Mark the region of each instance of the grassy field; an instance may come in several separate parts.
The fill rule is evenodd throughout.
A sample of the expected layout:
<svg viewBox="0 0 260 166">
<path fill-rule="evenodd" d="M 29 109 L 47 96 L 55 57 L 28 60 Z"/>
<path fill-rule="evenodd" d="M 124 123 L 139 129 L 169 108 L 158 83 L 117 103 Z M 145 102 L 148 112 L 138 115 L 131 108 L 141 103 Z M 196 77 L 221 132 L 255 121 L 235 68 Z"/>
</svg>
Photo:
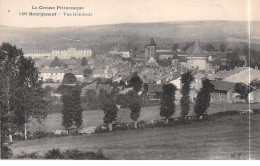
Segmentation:
<svg viewBox="0 0 260 166">
<path fill-rule="evenodd" d="M 59 109 L 58 111 L 54 111 L 53 113 L 50 112 L 47 117 L 47 118 L 43 124 L 44 125 L 29 125 L 29 131 L 33 132 L 37 130 L 42 130 L 46 131 L 60 129 L 65 129 L 63 128 L 65 127 L 61 126 L 62 121 L 61 106 L 60 104 L 60 107 L 56 106 L 52 108 Z M 84 111 L 83 114 L 83 127 L 85 128 L 94 126 L 98 126 L 103 124 L 103 117 L 104 115 L 102 110 L 93 110 L 91 111 Z M 248 104 L 244 103 L 239 103 L 235 104 L 211 104 L 207 111 L 209 113 L 213 113 L 225 111 L 235 110 L 239 109 L 244 110 L 249 108 Z M 162 119 L 160 116 L 160 112 L 159 107 L 142 107 L 141 112 L 139 120 L 143 120 L 146 121 Z M 131 122 L 130 115 L 130 110 L 128 109 L 121 109 L 118 114 L 118 116 L 117 121 L 122 122 Z M 177 106 L 176 109 L 175 117 L 180 115 L 180 106 Z M 260 108 L 260 103 L 256 104 L 251 104 L 251 109 L 254 108 Z M 190 114 L 193 114 L 193 110 L 190 110 Z M 190 107 L 193 108 L 193 106 Z"/>
<path fill-rule="evenodd" d="M 114 159 L 249 159 L 249 147 L 250 149 L 250 159 L 260 159 L 260 115 L 251 115 L 250 126 L 249 125 L 249 115 L 245 114 L 241 115 L 222 117 L 216 120 L 197 122 L 192 122 L 192 124 L 182 125 L 171 127 L 163 127 L 151 129 L 143 129 L 124 131 L 119 131 L 108 133 L 93 134 L 89 136 L 85 135 L 54 138 L 46 138 L 34 140 L 18 142 L 12 145 L 11 146 L 14 154 L 18 154 L 23 151 L 28 153 L 37 151 L 41 153 L 53 148 L 59 148 L 63 150 L 68 149 L 75 148 L 88 151 L 97 151 L 102 147 L 105 156 Z"/>
</svg>

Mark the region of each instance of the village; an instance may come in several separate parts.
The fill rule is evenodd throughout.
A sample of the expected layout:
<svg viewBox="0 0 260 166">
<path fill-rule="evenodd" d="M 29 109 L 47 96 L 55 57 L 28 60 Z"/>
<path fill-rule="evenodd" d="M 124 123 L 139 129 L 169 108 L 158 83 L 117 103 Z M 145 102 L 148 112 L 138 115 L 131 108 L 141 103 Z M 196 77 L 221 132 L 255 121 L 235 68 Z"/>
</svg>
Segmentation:
<svg viewBox="0 0 260 166">
<path fill-rule="evenodd" d="M 50 139 L 47 147 L 37 143 L 37 147 L 42 151 L 50 150 L 49 153 L 61 153 L 59 149 L 49 149 L 48 147 L 58 145 L 55 141 L 60 141 L 64 144 L 73 139 L 72 147 L 77 147 L 82 144 L 82 139 L 86 139 L 92 144 L 96 144 L 102 134 L 107 133 L 107 135 L 103 135 L 105 139 L 112 139 L 113 144 L 117 145 L 118 141 L 129 142 L 127 135 L 131 137 L 132 142 L 136 139 L 136 132 L 142 131 L 141 135 L 145 135 L 140 141 L 141 147 L 151 144 L 147 139 L 152 135 L 160 133 L 160 137 L 171 140 L 174 136 L 164 132 L 171 132 L 190 133 L 190 127 L 194 132 L 198 133 L 197 125 L 203 126 L 212 136 L 216 133 L 224 134 L 224 138 L 233 136 L 234 128 L 229 126 L 243 126 L 243 130 L 247 130 L 247 121 L 242 120 L 252 114 L 253 118 L 258 118 L 260 103 L 260 75 L 259 64 L 253 59 L 248 59 L 248 47 L 234 49 L 226 48 L 225 44 L 220 45 L 219 49 L 208 43 L 204 43 L 197 40 L 189 42 L 181 49 L 176 42 L 172 48 L 158 46 L 152 36 L 143 49 L 130 50 L 118 43 L 106 53 L 95 53 L 89 48 L 84 49 L 70 48 L 66 50 L 54 50 L 50 52 L 28 53 L 21 55 L 33 66 L 39 86 L 33 85 L 39 89 L 29 96 L 29 100 L 19 97 L 12 99 L 17 102 L 26 101 L 22 107 L 18 105 L 10 115 L 21 119 L 14 122 L 13 126 L 4 135 L 5 140 L 4 145 L 10 146 L 17 158 L 29 158 L 35 151 L 29 147 L 36 144 L 31 142 L 40 142 Z M 106 159 L 102 150 L 104 148 L 109 149 L 110 143 L 106 142 L 92 148 L 97 151 L 95 159 Z M 111 154 L 106 150 L 105 156 L 118 159 L 128 158 L 127 153 L 118 155 L 117 148 L 112 150 Z M 240 158 L 241 153 L 227 153 L 233 158 Z M 20 92 L 19 87 L 13 92 L 24 94 L 33 92 Z M 22 110 L 27 111 L 28 117 L 18 112 Z M 227 127 L 228 132 L 219 130 L 219 125 L 223 128 Z M 140 155 L 131 152 L 135 159 Z M 217 139 L 217 137 L 207 137 L 205 141 L 209 139 Z M 166 149 L 171 154 L 174 149 Z M 27 87 L 32 88 L 33 82 Z M 243 153 L 243 159 L 248 155 Z M 157 155 L 158 159 L 165 157 Z M 65 146 L 58 146 L 66 150 Z M 128 133 L 119 134 L 124 131 Z M 202 150 L 200 155 L 204 155 Z M 128 142 L 125 146 L 129 146 Z M 34 158 L 42 158 L 38 156 Z"/>
<path fill-rule="evenodd" d="M 248 66 L 244 60 L 246 55 L 241 52 L 238 56 L 244 64 L 243 66 L 236 66 L 228 70 L 223 67 L 228 66 L 228 54 L 232 54 L 232 50 L 210 51 L 203 50 L 198 41 L 193 42 L 185 51 L 179 48 L 171 49 L 162 49 L 158 48 L 153 37 L 141 53 L 131 52 L 118 44 L 113 49 L 106 54 L 100 54 L 92 55 L 91 50 L 76 50 L 74 47 L 67 50 L 55 50 L 50 53 L 30 54 L 25 54 L 25 57 L 31 57 L 35 61 L 35 65 L 38 69 L 44 82 L 43 87 L 51 88 L 51 97 L 61 98 L 61 94 L 57 92 L 57 88 L 63 84 L 64 75 L 71 72 L 76 78 L 75 82 L 66 83 L 75 85 L 78 84 L 82 85 L 82 97 L 86 96 L 87 91 L 93 91 L 98 95 L 101 89 L 111 93 L 113 87 L 117 89 L 119 94 L 125 94 L 133 89 L 127 86 L 133 74 L 137 74 L 143 82 L 139 95 L 143 94 L 147 100 L 151 102 L 158 102 L 159 98 L 158 94 L 162 92 L 162 85 L 170 83 L 177 87 L 176 97 L 176 104 L 180 104 L 182 86 L 181 81 L 181 75 L 190 70 L 195 78 L 191 84 L 190 99 L 193 103 L 197 95 L 202 86 L 202 80 L 209 79 L 215 85 L 213 94 L 212 92 L 210 102 L 218 104 L 227 103 L 237 103 L 246 102 L 246 100 L 240 98 L 240 94 L 235 91 L 235 84 L 240 83 L 246 86 L 250 85 L 254 82 L 260 82 L 260 72 L 257 66 L 253 68 Z M 257 86 L 253 86 L 248 96 L 249 103 L 256 103 L 260 102 L 260 91 Z M 144 90 L 148 91 L 144 95 Z M 55 65 L 56 60 L 58 61 Z"/>
</svg>

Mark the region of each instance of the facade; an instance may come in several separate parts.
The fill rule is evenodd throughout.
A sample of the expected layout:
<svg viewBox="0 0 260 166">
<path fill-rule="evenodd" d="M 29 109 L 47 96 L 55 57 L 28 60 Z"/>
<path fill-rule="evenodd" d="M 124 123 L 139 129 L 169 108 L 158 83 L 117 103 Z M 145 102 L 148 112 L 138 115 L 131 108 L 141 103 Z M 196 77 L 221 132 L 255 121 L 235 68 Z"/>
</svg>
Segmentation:
<svg viewBox="0 0 260 166">
<path fill-rule="evenodd" d="M 186 54 L 187 54 L 186 58 L 187 60 L 187 66 L 189 69 L 193 69 L 198 68 L 200 70 L 206 70 L 207 68 L 207 60 L 208 56 L 204 50 L 200 47 L 197 41 L 194 44 L 194 45 L 187 49 Z"/>
<path fill-rule="evenodd" d="M 146 46 L 145 49 L 145 58 L 151 58 L 151 57 L 155 58 L 156 54 L 156 44 L 153 38 L 151 38 L 151 43 Z"/>
<path fill-rule="evenodd" d="M 25 57 L 30 57 L 34 59 L 35 58 L 42 58 L 55 59 L 53 58 L 58 57 L 60 59 L 69 59 L 73 57 L 78 58 L 88 57 L 92 56 L 92 51 L 90 49 L 84 50 L 78 50 L 75 48 L 70 48 L 66 50 L 52 50 L 51 53 L 32 53 L 24 54 Z"/>
<path fill-rule="evenodd" d="M 260 103 L 260 89 L 256 89 L 254 90 L 251 92 L 250 92 L 248 96 L 249 96 L 249 103 Z"/>
<path fill-rule="evenodd" d="M 26 53 L 28 54 L 24 54 L 24 56 L 29 58 L 29 57 L 33 59 L 38 58 L 47 58 L 51 56 L 51 54 L 49 53 Z"/>
<path fill-rule="evenodd" d="M 212 81 L 212 83 L 214 86 L 214 90 L 211 94 L 211 98 L 210 103 L 214 103 L 218 104 L 225 103 L 231 103 L 246 102 L 246 100 L 244 99 L 240 99 L 240 95 L 237 93 L 236 93 L 234 88 L 235 84 L 236 83 L 230 82 L 222 81 L 214 80 L 216 81 Z"/>
<path fill-rule="evenodd" d="M 76 48 L 70 48 L 66 50 L 53 50 L 51 53 L 51 54 L 50 58 L 53 59 L 56 57 L 58 57 L 60 59 L 69 59 L 73 57 L 78 58 L 88 57 L 92 56 L 92 51 L 90 50 L 76 50 Z"/>
<path fill-rule="evenodd" d="M 39 71 L 40 73 L 41 78 L 42 76 L 43 81 L 52 80 L 54 82 L 62 82 L 65 72 L 59 68 L 44 68 Z"/>
</svg>

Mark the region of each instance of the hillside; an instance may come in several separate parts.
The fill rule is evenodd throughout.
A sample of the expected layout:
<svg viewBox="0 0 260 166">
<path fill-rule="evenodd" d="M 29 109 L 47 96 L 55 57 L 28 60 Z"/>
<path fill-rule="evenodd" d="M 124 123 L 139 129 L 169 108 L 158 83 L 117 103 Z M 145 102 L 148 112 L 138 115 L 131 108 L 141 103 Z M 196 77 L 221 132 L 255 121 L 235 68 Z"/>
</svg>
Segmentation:
<svg viewBox="0 0 260 166">
<path fill-rule="evenodd" d="M 173 44 L 178 42 L 180 46 L 184 46 L 184 42 L 198 40 L 202 42 L 209 42 L 214 44 L 218 48 L 220 44 L 225 43 L 229 47 L 236 47 L 244 45 L 248 42 L 248 26 L 247 22 L 227 21 L 196 21 L 192 22 L 180 22 L 158 23 L 131 23 L 125 24 L 103 25 L 98 26 L 76 27 L 46 28 L 23 28 L 0 26 L 0 42 L 6 41 L 21 47 L 26 52 L 44 52 L 55 49 L 66 49 L 69 47 L 75 47 L 79 49 L 90 48 L 95 52 L 105 52 L 111 49 L 115 44 L 120 42 L 122 45 L 130 49 L 136 47 L 141 50 L 147 43 L 151 37 L 154 37 L 156 42 L 159 47 L 171 47 Z M 252 38 L 251 43 L 255 43 L 260 44 L 260 38 L 259 40 L 260 32 L 256 27 L 259 27 L 260 23 L 255 21 L 251 29 L 251 36 Z"/>
</svg>

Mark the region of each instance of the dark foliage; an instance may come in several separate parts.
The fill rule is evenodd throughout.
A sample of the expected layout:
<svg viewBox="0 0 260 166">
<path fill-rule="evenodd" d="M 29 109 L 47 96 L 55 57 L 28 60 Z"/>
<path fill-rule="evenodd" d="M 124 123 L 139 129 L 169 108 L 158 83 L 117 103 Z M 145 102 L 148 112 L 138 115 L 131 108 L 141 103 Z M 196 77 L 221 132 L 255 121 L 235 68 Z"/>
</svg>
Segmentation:
<svg viewBox="0 0 260 166">
<path fill-rule="evenodd" d="M 168 119 L 174 114 L 175 110 L 175 95 L 176 87 L 172 84 L 167 84 L 163 85 L 163 92 L 161 100 L 160 115 L 160 116 L 165 117 L 166 121 Z"/>
<path fill-rule="evenodd" d="M 117 116 L 118 109 L 116 105 L 116 97 L 113 95 L 109 94 L 105 92 L 104 91 L 104 96 L 105 96 L 103 101 L 101 102 L 103 102 L 103 106 L 102 108 L 104 112 L 104 119 L 103 117 L 104 123 L 108 124 L 111 123 L 116 120 Z"/>
<path fill-rule="evenodd" d="M 234 69 L 236 67 L 242 67 L 245 63 L 245 61 L 240 59 L 238 53 L 238 51 L 233 51 L 235 52 L 228 52 L 227 55 L 227 61 L 230 69 Z"/>
<path fill-rule="evenodd" d="M 65 73 L 62 83 L 67 84 L 72 84 L 76 83 L 77 80 L 75 75 L 72 73 Z"/>
<path fill-rule="evenodd" d="M 44 156 L 42 156 L 35 152 L 30 154 L 22 153 L 22 154 L 15 157 L 17 159 L 47 159 L 56 160 L 60 159 L 71 160 L 107 160 L 108 158 L 104 156 L 104 155 L 101 149 L 96 153 L 94 152 L 85 152 L 74 149 L 70 150 L 62 151 L 59 149 L 51 149 L 53 150 L 49 150 Z"/>
<path fill-rule="evenodd" d="M 55 56 L 55 58 L 51 63 L 49 67 L 61 67 L 62 65 L 62 64 L 57 56 L 56 58 Z"/>
<path fill-rule="evenodd" d="M 3 43 L 0 47 L 0 96 L 1 132 L 1 143 L 2 145 L 5 141 L 6 136 L 12 133 L 12 130 L 19 129 L 21 130 L 25 124 L 30 122 L 33 119 L 38 121 L 36 122 L 41 122 L 46 116 L 46 108 L 47 103 L 44 98 L 44 92 L 42 86 L 42 82 L 39 77 L 39 73 L 37 69 L 34 65 L 34 61 L 29 58 L 25 58 L 21 49 L 18 49 L 14 46 L 8 43 Z"/>
<path fill-rule="evenodd" d="M 84 67 L 89 64 L 88 63 L 88 62 L 84 56 L 81 60 L 81 66 L 85 66 Z"/>
<path fill-rule="evenodd" d="M 131 77 L 129 85 L 130 87 L 134 87 L 132 88 L 137 92 L 141 90 L 143 82 L 142 81 L 138 75 L 136 74 L 135 74 Z"/>
<path fill-rule="evenodd" d="M 226 50 L 226 46 L 222 44 L 220 46 L 220 52 L 225 52 Z"/>
<path fill-rule="evenodd" d="M 83 110 L 81 106 L 81 97 L 80 99 L 81 89 L 77 86 L 76 86 L 72 89 L 73 90 L 62 95 L 62 99 L 61 97 L 63 103 L 62 114 L 63 115 L 62 120 L 62 125 L 67 129 L 73 125 L 74 124 L 78 129 L 82 124 L 82 112 Z"/>
<path fill-rule="evenodd" d="M 9 147 L 5 145 L 1 145 L 1 159 L 10 159 L 12 156 L 12 151 Z"/>
<path fill-rule="evenodd" d="M 182 109 L 181 114 L 184 119 L 187 115 L 188 115 L 190 107 L 190 95 L 189 97 L 190 90 L 190 86 L 191 82 L 195 79 L 194 78 L 191 72 L 191 71 L 189 71 L 186 73 L 181 75 L 182 90 L 181 91 L 182 96 L 181 99 L 181 107 Z"/>
<path fill-rule="evenodd" d="M 132 91 L 128 93 L 129 97 L 130 100 L 128 101 L 130 102 L 129 107 L 131 111 L 130 116 L 131 119 L 135 121 L 138 121 L 136 120 L 140 117 L 141 105 L 141 99 L 135 91 Z"/>
<path fill-rule="evenodd" d="M 243 99 L 247 100 L 248 95 L 252 90 L 253 89 L 243 83 L 236 83 L 234 87 L 235 91 L 236 92 L 240 94 L 240 98 Z"/>
<path fill-rule="evenodd" d="M 214 88 L 214 84 L 213 86 L 210 81 L 207 79 L 205 80 L 203 80 L 202 87 L 199 93 L 198 94 L 195 102 L 194 111 L 197 117 L 199 117 L 206 113 L 206 111 L 210 104 L 210 97 L 211 99 L 210 95 Z"/>
<path fill-rule="evenodd" d="M 83 72 L 83 76 L 86 78 L 90 77 L 93 73 L 93 71 L 89 68 L 85 69 Z"/>
</svg>

